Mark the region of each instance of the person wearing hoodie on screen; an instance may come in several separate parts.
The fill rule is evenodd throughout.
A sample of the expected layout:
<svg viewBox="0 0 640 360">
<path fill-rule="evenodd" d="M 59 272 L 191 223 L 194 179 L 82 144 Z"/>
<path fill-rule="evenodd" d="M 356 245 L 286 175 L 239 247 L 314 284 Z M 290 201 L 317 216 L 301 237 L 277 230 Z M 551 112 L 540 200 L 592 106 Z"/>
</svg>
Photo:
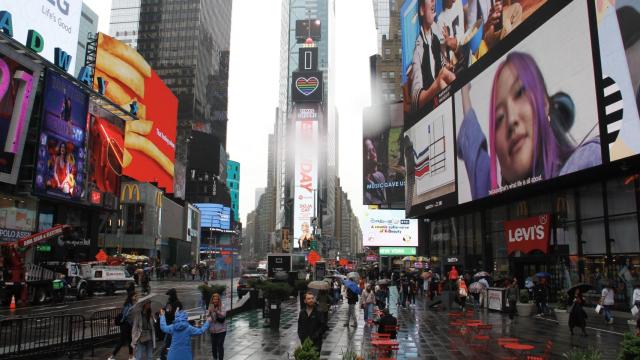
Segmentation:
<svg viewBox="0 0 640 360">
<path fill-rule="evenodd" d="M 575 106 L 569 95 L 561 92 L 549 97 L 540 69 L 531 55 L 520 52 L 511 52 L 499 66 L 495 74 L 490 96 L 488 143 L 478 121 L 477 115 L 471 105 L 468 85 L 462 88 L 462 102 L 464 117 L 457 138 L 458 157 L 464 161 L 470 185 L 472 200 L 488 196 L 493 191 L 500 192 L 501 187 L 535 178 L 546 180 L 601 164 L 600 136 L 594 136 L 575 145 L 567 134 L 574 121 Z M 597 129 L 597 124 L 593 124 L 593 129 Z"/>
<path fill-rule="evenodd" d="M 172 336 L 168 356 L 168 360 L 179 360 L 192 359 L 191 337 L 201 335 L 208 330 L 211 320 L 209 317 L 201 328 L 194 327 L 189 324 L 187 312 L 181 310 L 177 310 L 173 324 L 167 325 L 165 317 L 165 310 L 161 308 L 160 317 L 160 327 L 162 331 Z"/>
</svg>

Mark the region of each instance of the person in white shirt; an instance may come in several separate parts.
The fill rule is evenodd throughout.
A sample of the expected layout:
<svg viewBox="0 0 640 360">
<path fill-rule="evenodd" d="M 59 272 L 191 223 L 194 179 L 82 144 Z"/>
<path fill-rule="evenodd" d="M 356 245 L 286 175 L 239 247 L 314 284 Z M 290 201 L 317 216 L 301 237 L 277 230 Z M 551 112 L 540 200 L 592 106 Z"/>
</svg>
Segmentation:
<svg viewBox="0 0 640 360">
<path fill-rule="evenodd" d="M 603 288 L 600 302 L 603 308 L 603 312 L 605 320 L 608 324 L 613 324 L 614 319 L 611 311 L 615 302 L 615 292 L 609 283 Z"/>
<path fill-rule="evenodd" d="M 464 20 L 465 22 L 462 0 L 443 0 L 443 10 L 438 16 L 438 25 L 440 26 L 448 51 L 446 55 L 449 61 L 453 61 L 454 57 L 459 57 L 455 55 L 460 50 L 459 45 L 463 43 L 465 34 L 464 25 Z"/>
<path fill-rule="evenodd" d="M 640 284 L 635 284 L 632 296 L 632 306 L 634 305 L 638 307 L 640 310 Z"/>
</svg>

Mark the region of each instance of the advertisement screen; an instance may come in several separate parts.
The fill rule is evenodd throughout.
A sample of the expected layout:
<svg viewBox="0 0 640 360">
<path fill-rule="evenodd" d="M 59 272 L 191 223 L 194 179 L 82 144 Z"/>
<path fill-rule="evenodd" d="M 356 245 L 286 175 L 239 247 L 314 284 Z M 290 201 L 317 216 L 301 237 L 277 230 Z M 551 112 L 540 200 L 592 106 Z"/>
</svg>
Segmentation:
<svg viewBox="0 0 640 360">
<path fill-rule="evenodd" d="M 405 96 L 405 101 L 410 109 L 408 116 L 412 119 L 411 124 L 421 118 L 438 105 L 438 93 L 471 68 L 494 49 L 499 49 L 501 42 L 509 38 L 512 32 L 522 24 L 545 4 L 547 0 L 517 0 L 507 1 L 473 0 L 466 1 L 406 0 L 400 10 L 402 45 L 402 80 L 409 96 Z"/>
<path fill-rule="evenodd" d="M 19 55 L 3 46 L 0 46 L 0 177 L 0 181 L 15 184 L 17 180 L 25 140 L 37 87 L 40 75 L 40 68 L 25 57 Z"/>
<path fill-rule="evenodd" d="M 599 128 L 596 86 L 593 63 L 587 2 L 575 1 L 567 6 L 476 77 L 455 94 L 455 112 L 459 202 L 463 203 L 526 185 L 553 178 L 602 164 Z"/>
<path fill-rule="evenodd" d="M 406 210 L 408 215 L 419 214 L 425 211 L 455 205 L 456 200 L 454 136 L 453 115 L 453 107 L 451 97 L 425 117 L 405 132 L 405 162 L 407 166 L 407 174 L 405 190 Z"/>
<path fill-rule="evenodd" d="M 106 84 L 105 95 L 115 103 L 127 110 L 135 108 L 139 120 L 129 122 L 125 128 L 124 140 L 123 171 L 125 175 L 144 182 L 156 182 L 169 193 L 173 192 L 174 166 L 178 100 L 146 61 L 136 50 L 123 43 L 100 32 L 96 58 L 94 88 L 98 89 L 98 83 L 103 80 Z"/>
<path fill-rule="evenodd" d="M 79 201 L 85 198 L 86 172 L 86 127 L 88 104 L 88 95 L 72 83 L 51 71 L 46 72 L 43 94 L 41 129 L 39 138 L 38 157 L 36 169 L 35 190 L 38 193 L 70 200 Z"/>
<path fill-rule="evenodd" d="M 194 204 L 200 211 L 201 228 L 213 228 L 227 230 L 231 230 L 231 209 L 221 204 L 209 203 L 198 203 Z"/>
<path fill-rule="evenodd" d="M 308 249 L 313 239 L 312 219 L 315 215 L 316 199 L 315 200 L 318 184 L 318 127 L 319 111 L 316 105 L 302 106 L 294 106 L 295 128 L 295 154 L 294 165 L 295 177 L 294 200 L 294 249 Z"/>
<path fill-rule="evenodd" d="M 614 161 L 635 155 L 640 153 L 640 123 L 639 119 L 640 91 L 640 40 L 640 2 L 632 0 L 604 1 L 594 1 L 596 5 L 598 36 L 603 79 L 606 134 L 603 134 L 603 141 L 608 147 L 610 160 Z"/>
<path fill-rule="evenodd" d="M 73 73 L 75 66 L 75 58 L 78 45 L 79 28 L 82 5 L 82 0 L 48 1 L 43 0 L 37 1 L 27 1 L 1 0 L 0 5 L 0 11 L 6 11 L 11 14 L 11 21 L 13 32 L 12 37 L 27 47 L 39 49 L 38 53 L 52 63 L 56 63 L 56 54 L 55 49 L 59 48 L 68 54 L 70 59 L 67 69 Z M 28 37 L 32 30 L 32 38 Z"/>
<path fill-rule="evenodd" d="M 114 194 L 119 194 L 119 189 L 120 177 L 122 174 L 122 166 L 124 146 L 123 129 L 104 118 L 94 116 L 90 114 L 90 139 L 89 180 L 96 188 L 102 192 L 108 192 Z"/>
<path fill-rule="evenodd" d="M 402 128 L 403 122 L 402 103 L 386 104 L 364 109 L 363 124 L 363 195 L 364 205 L 379 205 L 384 208 L 404 209 L 405 164 L 403 154 Z"/>
<path fill-rule="evenodd" d="M 401 247 L 414 247 L 418 246 L 418 220 L 414 220 L 406 219 L 404 211 L 400 210 L 376 210 L 366 209 L 364 212 L 362 229 L 363 231 L 363 247 L 374 246 Z"/>
<path fill-rule="evenodd" d="M 323 73 L 320 71 L 306 71 L 304 72 L 293 72 L 292 75 L 291 91 L 292 101 L 297 103 L 306 102 L 311 102 L 318 103 L 323 101 Z"/>
</svg>

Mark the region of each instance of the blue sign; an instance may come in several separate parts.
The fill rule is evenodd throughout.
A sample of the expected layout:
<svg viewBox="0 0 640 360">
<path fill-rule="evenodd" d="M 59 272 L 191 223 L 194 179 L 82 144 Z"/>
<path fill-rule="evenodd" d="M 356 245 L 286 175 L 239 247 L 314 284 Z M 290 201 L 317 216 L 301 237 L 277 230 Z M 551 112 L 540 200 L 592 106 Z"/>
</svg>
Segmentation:
<svg viewBox="0 0 640 360">
<path fill-rule="evenodd" d="M 214 228 L 226 230 L 231 230 L 231 208 L 221 204 L 209 203 L 198 203 L 194 205 L 200 210 L 201 228 Z"/>
</svg>

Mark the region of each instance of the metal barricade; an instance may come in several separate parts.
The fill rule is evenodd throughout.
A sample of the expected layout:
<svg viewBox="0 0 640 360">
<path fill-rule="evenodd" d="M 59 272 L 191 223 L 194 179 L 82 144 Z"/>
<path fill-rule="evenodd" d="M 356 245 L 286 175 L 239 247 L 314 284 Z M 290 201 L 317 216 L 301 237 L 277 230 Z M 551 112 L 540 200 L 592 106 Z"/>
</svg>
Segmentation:
<svg viewBox="0 0 640 360">
<path fill-rule="evenodd" d="M 89 319 L 90 325 L 91 351 L 93 356 L 96 345 L 107 343 L 112 341 L 120 336 L 120 327 L 115 323 L 117 318 L 121 313 L 122 308 L 113 308 L 94 312 Z"/>
<path fill-rule="evenodd" d="M 33 358 L 45 354 L 49 356 L 55 353 L 71 353 L 82 349 L 85 339 L 85 321 L 83 316 L 79 315 L 59 315 L 61 316 L 33 317 L 6 319 L 0 321 L 0 359 L 20 359 Z"/>
</svg>

